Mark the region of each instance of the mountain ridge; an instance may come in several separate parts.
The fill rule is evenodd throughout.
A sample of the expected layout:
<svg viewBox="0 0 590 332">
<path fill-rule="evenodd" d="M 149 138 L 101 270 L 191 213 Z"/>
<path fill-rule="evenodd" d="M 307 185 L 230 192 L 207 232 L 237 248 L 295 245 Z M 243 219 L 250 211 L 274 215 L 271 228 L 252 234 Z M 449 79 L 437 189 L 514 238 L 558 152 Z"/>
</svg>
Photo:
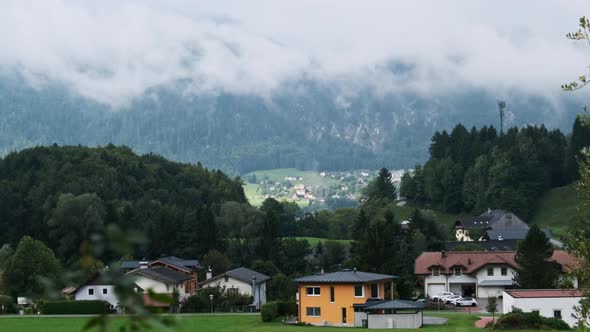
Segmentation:
<svg viewBox="0 0 590 332">
<path fill-rule="evenodd" d="M 407 93 L 379 95 L 371 89 L 365 89 L 352 96 L 342 97 L 329 83 L 299 82 L 289 89 L 289 85 L 270 96 L 241 95 L 226 93 L 199 95 L 184 94 L 182 86 L 153 89 L 119 110 L 72 93 L 67 87 L 53 84 L 32 88 L 25 81 L 0 75 L 0 115 L 3 119 L 0 129 L 0 154 L 32 146 L 56 143 L 62 145 L 127 145 L 141 153 L 153 152 L 183 162 L 200 162 L 209 167 L 220 168 L 236 175 L 259 169 L 294 167 L 309 170 L 338 170 L 387 167 L 394 168 L 408 168 L 425 161 L 431 136 L 437 130 L 447 130 L 459 122 L 471 127 L 498 123 L 495 98 L 488 92 L 476 89 L 445 96 L 426 97 Z M 574 117 L 580 108 L 575 100 L 562 102 L 562 108 L 557 109 L 552 101 L 538 96 L 508 100 L 509 117 L 505 126 L 520 126 L 533 123 L 546 123 L 548 127 L 557 127 L 569 132 Z"/>
</svg>

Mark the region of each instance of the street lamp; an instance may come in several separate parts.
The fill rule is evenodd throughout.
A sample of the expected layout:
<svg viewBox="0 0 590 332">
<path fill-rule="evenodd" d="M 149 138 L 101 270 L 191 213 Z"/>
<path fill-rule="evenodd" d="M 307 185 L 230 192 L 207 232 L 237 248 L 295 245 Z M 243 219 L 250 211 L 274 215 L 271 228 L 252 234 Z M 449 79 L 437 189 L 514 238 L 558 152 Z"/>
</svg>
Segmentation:
<svg viewBox="0 0 590 332">
<path fill-rule="evenodd" d="M 258 304 L 256 300 L 255 286 L 256 284 L 256 277 L 254 274 L 252 277 L 252 287 L 253 305 L 254 305 L 257 310 L 258 308 Z"/>
<path fill-rule="evenodd" d="M 212 294 L 209 295 L 211 309 L 211 313 L 213 313 L 213 301 L 214 295 Z"/>
</svg>

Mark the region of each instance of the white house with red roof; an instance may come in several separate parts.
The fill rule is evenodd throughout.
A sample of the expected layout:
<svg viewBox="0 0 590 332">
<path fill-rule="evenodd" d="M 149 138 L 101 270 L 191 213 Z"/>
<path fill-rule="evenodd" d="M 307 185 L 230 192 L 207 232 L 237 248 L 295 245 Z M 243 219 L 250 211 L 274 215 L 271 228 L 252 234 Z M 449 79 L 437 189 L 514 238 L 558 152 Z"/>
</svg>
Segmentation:
<svg viewBox="0 0 590 332">
<path fill-rule="evenodd" d="M 505 290 L 503 293 L 503 313 L 511 312 L 515 307 L 525 312 L 537 312 L 540 316 L 559 318 L 566 322 L 570 327 L 574 327 L 578 323 L 573 316 L 574 310 L 574 306 L 577 306 L 582 298 L 582 291 L 578 289 L 532 289 L 530 290 Z"/>
<path fill-rule="evenodd" d="M 452 292 L 464 296 L 470 296 L 480 298 L 486 298 L 494 296 L 501 296 L 503 291 L 513 287 L 513 280 L 517 265 L 515 259 L 516 251 L 465 251 L 443 252 L 424 252 L 415 259 L 415 274 L 423 285 L 426 297 L 431 297 L 442 292 Z M 552 259 L 560 266 L 560 277 L 564 279 L 575 263 L 574 258 L 565 251 L 555 250 Z M 574 288 L 578 287 L 575 277 L 571 277 Z"/>
</svg>

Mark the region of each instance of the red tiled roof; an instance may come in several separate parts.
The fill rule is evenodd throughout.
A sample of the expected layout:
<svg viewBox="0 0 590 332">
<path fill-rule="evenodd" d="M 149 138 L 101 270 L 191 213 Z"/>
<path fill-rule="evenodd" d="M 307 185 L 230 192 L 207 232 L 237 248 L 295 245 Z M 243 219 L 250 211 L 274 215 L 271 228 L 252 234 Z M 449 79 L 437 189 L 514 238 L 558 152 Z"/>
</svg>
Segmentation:
<svg viewBox="0 0 590 332">
<path fill-rule="evenodd" d="M 514 298 L 549 298 L 572 297 L 580 297 L 583 295 L 583 291 L 579 289 L 533 289 L 529 290 L 506 290 L 504 291 Z"/>
<path fill-rule="evenodd" d="M 518 267 L 515 261 L 516 251 L 457 251 L 455 252 L 446 252 L 444 258 L 442 252 L 425 252 L 415 259 L 415 274 L 421 275 L 424 274 L 431 274 L 431 268 L 435 266 L 441 267 L 441 274 L 449 274 L 453 273 L 452 266 L 462 266 L 465 270 L 462 272 L 467 274 L 475 272 L 487 265 L 492 264 L 505 264 L 514 268 Z M 566 252 L 561 250 L 554 250 L 552 259 L 561 265 L 567 271 L 574 267 L 576 262 L 575 258 Z"/>
</svg>

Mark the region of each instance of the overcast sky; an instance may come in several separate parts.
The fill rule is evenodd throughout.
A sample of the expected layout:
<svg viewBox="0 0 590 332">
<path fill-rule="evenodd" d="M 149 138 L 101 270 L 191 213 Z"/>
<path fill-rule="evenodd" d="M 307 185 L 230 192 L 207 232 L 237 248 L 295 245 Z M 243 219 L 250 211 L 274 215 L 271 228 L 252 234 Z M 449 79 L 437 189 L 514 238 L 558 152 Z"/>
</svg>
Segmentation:
<svg viewBox="0 0 590 332">
<path fill-rule="evenodd" d="M 583 72 L 590 63 L 589 45 L 566 40 L 565 34 L 576 29 L 579 16 L 590 15 L 590 1 L 575 0 L 535 1 L 486 1 L 300 0 L 225 0 L 205 1 L 183 0 L 94 1 L 38 0 L 1 0 L 0 5 L 0 69 L 17 70 L 33 85 L 40 86 L 49 81 L 57 81 L 69 87 L 75 92 L 102 102 L 119 105 L 143 94 L 147 89 L 180 81 L 192 83 L 186 93 L 207 93 L 223 91 L 268 95 L 286 81 L 308 78 L 329 82 L 350 93 L 369 86 L 381 93 L 404 91 L 433 94 L 443 94 L 465 88 L 480 87 L 501 94 L 514 90 L 543 95 L 560 95 L 559 85 Z M 392 60 L 415 64 L 416 71 L 410 76 L 397 76 L 384 68 Z"/>
</svg>

